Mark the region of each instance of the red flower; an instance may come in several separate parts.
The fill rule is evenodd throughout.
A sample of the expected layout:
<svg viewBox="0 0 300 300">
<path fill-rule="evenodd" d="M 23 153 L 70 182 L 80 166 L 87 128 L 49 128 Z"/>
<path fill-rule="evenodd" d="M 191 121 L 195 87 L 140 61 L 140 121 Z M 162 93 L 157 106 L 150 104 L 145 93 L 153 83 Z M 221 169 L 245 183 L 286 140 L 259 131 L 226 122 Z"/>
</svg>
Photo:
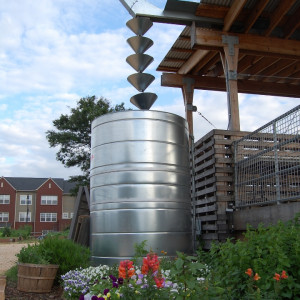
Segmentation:
<svg viewBox="0 0 300 300">
<path fill-rule="evenodd" d="M 132 277 L 135 273 L 133 262 L 129 260 L 123 260 L 125 261 L 121 261 L 119 267 L 119 277 L 126 278 Z"/>
<path fill-rule="evenodd" d="M 253 278 L 255 281 L 259 280 L 261 278 L 258 274 L 257 272 Z"/>
<path fill-rule="evenodd" d="M 143 259 L 143 264 L 141 270 L 142 274 L 144 274 L 144 275 L 148 274 L 149 270 L 148 262 L 146 258 Z"/>
<path fill-rule="evenodd" d="M 158 288 L 162 288 L 164 285 L 164 278 L 163 278 L 160 276 L 156 277 L 154 277 L 154 282 L 155 280 L 156 285 Z"/>
<path fill-rule="evenodd" d="M 252 277 L 253 272 L 251 268 L 248 268 L 245 273 L 246 274 L 250 277 Z"/>
<path fill-rule="evenodd" d="M 153 273 L 156 272 L 159 268 L 159 266 L 160 262 L 159 262 L 157 254 L 151 252 L 147 254 L 147 257 L 143 259 L 143 264 L 141 269 L 142 273 L 143 274 L 147 274 L 150 270 L 152 274 Z"/>
<path fill-rule="evenodd" d="M 276 273 L 275 272 L 275 276 L 272 278 L 275 279 L 277 281 L 281 280 L 280 279 L 280 274 Z"/>
<path fill-rule="evenodd" d="M 283 270 L 281 274 L 281 279 L 287 279 L 288 277 L 286 273 L 287 272 Z"/>
</svg>

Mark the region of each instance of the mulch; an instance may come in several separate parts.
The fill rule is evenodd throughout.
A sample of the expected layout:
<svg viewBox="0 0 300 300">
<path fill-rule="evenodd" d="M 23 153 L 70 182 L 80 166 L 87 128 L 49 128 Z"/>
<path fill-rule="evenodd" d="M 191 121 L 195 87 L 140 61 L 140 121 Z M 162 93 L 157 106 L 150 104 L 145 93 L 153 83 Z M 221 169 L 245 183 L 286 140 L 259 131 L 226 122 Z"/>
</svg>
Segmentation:
<svg viewBox="0 0 300 300">
<path fill-rule="evenodd" d="M 52 292 L 46 293 L 32 293 L 22 292 L 17 290 L 17 285 L 16 283 L 11 281 L 7 281 L 5 291 L 5 300 L 47 300 L 51 299 L 60 300 L 64 300 L 63 295 L 63 291 L 62 287 L 58 286 L 54 286 L 51 291 Z"/>
</svg>

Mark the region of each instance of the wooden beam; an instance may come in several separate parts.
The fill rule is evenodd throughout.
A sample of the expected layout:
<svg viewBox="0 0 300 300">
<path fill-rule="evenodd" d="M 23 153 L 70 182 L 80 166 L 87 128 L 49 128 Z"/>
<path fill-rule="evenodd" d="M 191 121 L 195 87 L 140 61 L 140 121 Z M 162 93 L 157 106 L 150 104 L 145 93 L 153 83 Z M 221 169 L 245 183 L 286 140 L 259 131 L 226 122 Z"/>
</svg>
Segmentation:
<svg viewBox="0 0 300 300">
<path fill-rule="evenodd" d="M 277 60 L 275 60 L 271 57 L 266 57 L 262 59 L 257 63 L 252 66 L 246 70 L 246 72 L 252 75 L 254 75 L 260 73 L 267 68 L 273 64 L 277 62 Z"/>
<path fill-rule="evenodd" d="M 207 75 L 208 71 L 209 73 L 211 69 L 214 68 L 217 63 L 220 62 L 219 55 L 219 53 L 213 52 L 211 52 L 212 56 L 212 58 L 198 71 L 197 75 Z M 215 55 L 212 54 L 214 53 Z"/>
<path fill-rule="evenodd" d="M 250 67 L 254 65 L 263 58 L 260 56 L 245 55 L 239 62 L 238 65 L 238 69 L 237 71 L 238 73 L 242 73 Z"/>
<path fill-rule="evenodd" d="M 196 50 L 194 53 L 178 71 L 178 73 L 184 75 L 182 74 L 186 74 L 189 72 L 195 67 L 197 63 L 205 57 L 209 51 L 207 50 Z"/>
<path fill-rule="evenodd" d="M 284 59 L 280 59 L 280 60 L 270 66 L 263 71 L 262 75 L 267 76 L 271 76 L 279 72 L 285 68 L 286 68 L 295 63 L 295 61 L 293 60 Z"/>
<path fill-rule="evenodd" d="M 168 67 L 160 66 L 155 70 L 162 72 L 172 72 L 177 73 L 178 69 L 179 68 L 172 67 Z"/>
<path fill-rule="evenodd" d="M 229 31 L 233 23 L 236 19 L 244 6 L 246 4 L 247 0 L 234 0 L 224 20 L 223 32 L 224 31 Z"/>
<path fill-rule="evenodd" d="M 202 69 L 209 64 L 211 67 L 211 64 L 213 61 L 216 62 L 216 60 L 211 60 L 216 56 L 218 56 L 218 52 L 212 51 L 211 51 L 206 55 L 205 59 L 203 59 L 197 63 L 198 64 L 194 67 L 193 72 L 194 75 L 201 75 L 204 74 L 205 76 L 205 71 L 203 74 Z M 219 60 L 219 57 L 218 58 Z M 200 71 L 200 74 L 199 73 Z"/>
<path fill-rule="evenodd" d="M 287 97 L 300 98 L 300 85 L 280 84 L 276 84 L 267 82 L 257 81 L 238 80 L 238 87 L 239 93 L 254 94 Z M 220 78 L 204 76 L 188 76 L 195 79 L 194 88 L 201 90 L 206 90 L 219 91 L 226 92 L 226 84 L 224 78 Z M 161 86 L 168 87 L 173 87 L 182 88 L 182 75 L 176 74 L 167 73 L 163 73 L 161 77 Z"/>
<path fill-rule="evenodd" d="M 198 7 L 195 14 L 197 16 L 212 18 L 224 19 L 226 15 L 228 12 L 229 8 L 225 6 L 213 5 L 208 4 L 204 4 L 200 3 Z"/>
<path fill-rule="evenodd" d="M 234 43 L 233 41 L 228 40 L 224 46 L 224 54 L 220 54 L 223 65 L 224 71 L 226 78 L 227 98 L 228 106 L 228 129 L 235 131 L 240 131 L 240 123 L 239 110 L 238 95 L 237 72 L 239 49 Z M 234 48 L 231 51 L 230 48 Z"/>
<path fill-rule="evenodd" d="M 263 11 L 266 5 L 268 4 L 269 0 L 260 0 L 259 2 L 258 0 L 255 6 L 251 11 L 251 14 L 248 16 L 246 21 L 245 22 L 245 33 L 248 33 L 253 25 L 256 21 Z"/>
<path fill-rule="evenodd" d="M 285 66 L 287 67 L 281 70 L 281 71 L 274 74 L 273 73 L 273 77 L 267 78 L 266 77 L 266 81 L 271 82 L 276 82 L 282 79 L 284 79 L 290 77 L 291 75 L 292 74 L 299 71 L 300 69 L 300 62 L 298 62 L 296 63 Z"/>
<path fill-rule="evenodd" d="M 285 39 L 286 39 L 290 38 L 292 34 L 293 34 L 296 29 L 300 27 L 300 6 L 297 10 L 289 20 L 286 24 L 284 28 L 284 35 Z"/>
<path fill-rule="evenodd" d="M 253 51 L 258 51 L 264 53 L 272 53 L 288 55 L 292 55 L 300 57 L 300 41 L 292 40 L 284 40 L 277 38 L 266 37 L 250 34 L 229 34 L 239 37 L 239 49 L 243 49 Z M 196 28 L 195 33 L 195 45 L 201 46 L 202 45 L 212 47 L 218 47 L 223 48 L 222 36 L 228 34 L 221 31 L 212 30 L 200 28 Z M 284 42 L 284 47 L 282 46 Z"/>
<path fill-rule="evenodd" d="M 279 58 L 284 59 L 299 60 L 299 55 L 291 55 L 278 53 L 270 52 L 266 52 L 251 50 L 240 49 L 240 53 L 243 54 L 256 56 L 267 57 Z M 285 39 L 283 42 L 286 41 Z"/>
<path fill-rule="evenodd" d="M 192 105 L 193 104 L 194 88 L 194 84 L 195 80 L 193 78 L 183 77 L 182 78 L 182 90 L 184 101 L 185 107 L 186 119 L 188 123 L 189 132 L 193 137 L 193 111 L 187 109 L 188 105 Z"/>
<path fill-rule="evenodd" d="M 294 4 L 296 0 L 283 0 L 285 1 L 280 1 L 280 2 L 279 6 L 275 9 L 275 11 L 272 15 L 270 22 L 269 28 L 266 30 L 265 35 L 266 36 L 270 36 L 270 35 L 274 29 L 279 23 L 284 16 L 290 9 Z"/>
</svg>

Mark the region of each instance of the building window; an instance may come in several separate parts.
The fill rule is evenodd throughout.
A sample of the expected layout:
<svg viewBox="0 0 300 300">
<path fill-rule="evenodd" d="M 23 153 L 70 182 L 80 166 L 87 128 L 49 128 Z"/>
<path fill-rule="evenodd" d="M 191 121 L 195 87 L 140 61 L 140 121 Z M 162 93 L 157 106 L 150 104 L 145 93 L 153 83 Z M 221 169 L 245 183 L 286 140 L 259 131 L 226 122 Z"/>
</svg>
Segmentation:
<svg viewBox="0 0 300 300">
<path fill-rule="evenodd" d="M 40 216 L 40 222 L 56 222 L 57 220 L 57 213 L 41 213 Z"/>
<path fill-rule="evenodd" d="M 1 189 L 3 186 L 3 182 L 1 182 Z"/>
<path fill-rule="evenodd" d="M 0 222 L 8 222 L 9 220 L 9 213 L 4 212 L 0 212 Z"/>
<path fill-rule="evenodd" d="M 32 195 L 20 195 L 20 205 L 32 205 Z"/>
<path fill-rule="evenodd" d="M 0 204 L 10 204 L 10 195 L 0 195 Z"/>
<path fill-rule="evenodd" d="M 56 196 L 41 196 L 41 205 L 57 205 L 58 201 L 58 197 Z"/>
<path fill-rule="evenodd" d="M 51 189 L 51 183 L 49 183 L 49 189 Z"/>
<path fill-rule="evenodd" d="M 27 212 L 19 212 L 19 222 L 31 222 L 31 211 L 30 213 L 29 211 L 27 216 Z"/>
<path fill-rule="evenodd" d="M 62 214 L 62 218 L 64 219 L 68 219 L 68 213 L 66 212 Z"/>
</svg>

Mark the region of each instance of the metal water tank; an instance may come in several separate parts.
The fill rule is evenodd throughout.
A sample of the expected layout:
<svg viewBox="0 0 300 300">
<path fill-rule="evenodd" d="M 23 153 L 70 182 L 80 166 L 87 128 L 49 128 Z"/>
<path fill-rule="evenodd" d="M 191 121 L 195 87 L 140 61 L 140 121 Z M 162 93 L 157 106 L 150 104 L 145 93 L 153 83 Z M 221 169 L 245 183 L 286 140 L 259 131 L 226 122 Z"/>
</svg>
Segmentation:
<svg viewBox="0 0 300 300">
<path fill-rule="evenodd" d="M 176 255 L 176 251 L 190 252 L 192 240 L 191 223 L 190 172 L 188 129 L 186 120 L 179 116 L 164 112 L 140 110 L 142 111 L 127 111 L 107 114 L 94 120 L 92 126 L 91 176 L 90 180 L 91 190 L 90 208 L 91 224 L 91 258 L 93 265 L 104 264 L 112 264 L 130 258 L 134 255 L 134 245 L 147 239 L 147 246 L 158 253 L 163 250 L 171 256 Z"/>
</svg>

